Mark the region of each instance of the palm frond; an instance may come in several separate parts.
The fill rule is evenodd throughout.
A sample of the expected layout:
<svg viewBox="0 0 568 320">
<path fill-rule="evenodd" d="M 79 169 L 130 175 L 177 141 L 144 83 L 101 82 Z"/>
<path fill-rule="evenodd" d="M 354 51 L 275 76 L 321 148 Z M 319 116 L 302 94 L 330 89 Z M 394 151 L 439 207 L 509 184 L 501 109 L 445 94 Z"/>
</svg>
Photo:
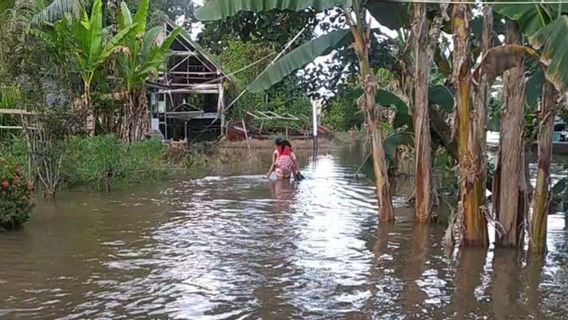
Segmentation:
<svg viewBox="0 0 568 320">
<path fill-rule="evenodd" d="M 86 0 L 54 0 L 34 16 L 32 21 L 35 23 L 48 22 L 53 22 L 61 18 L 66 14 L 69 13 L 77 17 L 79 17 L 84 7 L 88 5 L 92 1 Z"/>
</svg>

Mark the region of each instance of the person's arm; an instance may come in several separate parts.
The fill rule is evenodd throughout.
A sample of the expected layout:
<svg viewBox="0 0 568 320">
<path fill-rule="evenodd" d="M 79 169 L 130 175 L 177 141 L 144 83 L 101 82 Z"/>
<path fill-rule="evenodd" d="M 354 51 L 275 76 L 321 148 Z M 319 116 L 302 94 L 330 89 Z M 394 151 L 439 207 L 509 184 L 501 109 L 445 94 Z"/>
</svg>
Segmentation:
<svg viewBox="0 0 568 320">
<path fill-rule="evenodd" d="M 272 163 L 270 168 L 267 174 L 267 177 L 270 178 L 270 176 L 274 170 L 276 165 L 277 155 L 275 150 L 272 155 Z"/>
<path fill-rule="evenodd" d="M 299 172 L 299 168 L 297 164 L 296 158 L 296 154 L 295 156 L 294 152 L 291 152 L 291 156 L 290 157 L 293 163 L 293 170 L 294 174 L 298 173 Z"/>
</svg>

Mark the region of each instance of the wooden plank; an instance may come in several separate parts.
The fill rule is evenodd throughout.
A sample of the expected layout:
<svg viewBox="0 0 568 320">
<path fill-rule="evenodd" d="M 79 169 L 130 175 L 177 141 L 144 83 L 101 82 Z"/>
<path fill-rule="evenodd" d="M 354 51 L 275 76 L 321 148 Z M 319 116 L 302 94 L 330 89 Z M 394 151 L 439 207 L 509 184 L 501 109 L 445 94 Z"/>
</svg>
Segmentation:
<svg viewBox="0 0 568 320">
<path fill-rule="evenodd" d="M 24 130 L 24 127 L 20 126 L 0 126 L 0 130 L 4 129 L 7 130 Z M 27 127 L 28 130 L 37 130 L 37 127 Z"/>
<path fill-rule="evenodd" d="M 0 107 L 0 114 L 4 114 L 19 115 L 23 114 L 24 115 L 30 115 L 35 113 L 20 109 L 1 109 Z"/>
<path fill-rule="evenodd" d="M 182 71 L 171 71 L 168 73 L 172 74 L 189 75 L 199 75 L 201 76 L 212 75 L 216 76 L 218 74 L 215 72 L 198 72 L 188 71 L 190 72 Z"/>
<path fill-rule="evenodd" d="M 184 88 L 182 89 L 160 90 L 158 93 L 166 94 L 173 93 L 186 93 L 190 94 L 192 93 L 211 94 L 217 94 L 219 93 L 218 89 L 197 89 L 199 88 L 192 89 L 188 88 L 186 89 Z"/>
</svg>

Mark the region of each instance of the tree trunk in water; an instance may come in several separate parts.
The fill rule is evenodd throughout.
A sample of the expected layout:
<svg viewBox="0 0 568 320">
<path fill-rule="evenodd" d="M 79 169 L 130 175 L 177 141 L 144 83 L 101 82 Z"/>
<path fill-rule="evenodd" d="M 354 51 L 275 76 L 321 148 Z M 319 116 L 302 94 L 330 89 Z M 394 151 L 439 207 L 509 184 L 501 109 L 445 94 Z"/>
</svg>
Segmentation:
<svg viewBox="0 0 568 320">
<path fill-rule="evenodd" d="M 414 45 L 415 55 L 415 83 L 413 110 L 412 109 L 415 137 L 415 196 L 416 218 L 418 222 L 424 223 L 429 221 L 430 216 L 433 204 L 432 191 L 433 187 L 432 178 L 431 137 L 430 133 L 428 91 L 429 77 L 433 59 L 433 55 L 430 51 L 429 41 L 429 25 L 426 13 L 426 3 L 417 3 L 413 5 L 414 15 L 413 31 L 415 35 L 415 41 Z"/>
<path fill-rule="evenodd" d="M 543 90 L 540 114 L 541 117 L 538 138 L 538 161 L 536 186 L 534 190 L 532 209 L 533 209 L 532 216 L 530 237 L 529 250 L 532 253 L 543 253 L 546 248 L 547 216 L 549 209 L 549 205 L 552 197 L 550 187 L 550 169 L 552 153 L 552 136 L 554 128 L 555 106 L 558 94 L 552 83 L 546 81 Z"/>
<path fill-rule="evenodd" d="M 149 129 L 149 121 L 146 95 L 144 90 L 136 90 L 128 95 L 123 106 L 123 117 L 121 133 L 122 139 L 125 144 L 131 144 L 143 140 Z"/>
<path fill-rule="evenodd" d="M 376 95 L 378 88 L 378 83 L 370 67 L 368 47 L 368 40 L 364 31 L 360 25 L 351 27 L 353 35 L 355 39 L 354 47 L 359 61 L 362 85 L 364 93 L 361 105 L 365 112 L 372 143 L 372 156 L 375 179 L 376 190 L 379 204 L 379 217 L 380 221 L 389 222 L 394 220 L 394 214 L 393 210 L 388 177 L 386 159 L 381 135 L 378 126 L 378 119 L 376 107 Z"/>
<path fill-rule="evenodd" d="M 503 93 L 504 104 L 501 114 L 501 135 L 496 176 L 494 183 L 493 196 L 494 202 L 493 206 L 498 220 L 503 229 L 496 232 L 496 245 L 503 247 L 514 247 L 520 245 L 523 233 L 522 224 L 525 215 L 524 210 L 527 208 L 523 204 L 526 198 L 526 189 L 524 175 L 524 144 L 523 139 L 524 125 L 525 83 L 523 58 L 519 57 L 516 62 L 518 66 L 506 71 L 503 77 L 504 88 Z M 506 43 L 522 45 L 522 37 L 515 22 L 506 21 Z"/>
<path fill-rule="evenodd" d="M 488 240 L 486 219 L 483 209 L 485 202 L 485 174 L 486 168 L 481 166 L 485 163 L 481 145 L 486 142 L 478 140 L 484 135 L 479 132 L 486 129 L 479 126 L 477 109 L 473 108 L 471 104 L 471 70 L 470 43 L 469 6 L 463 2 L 454 5 L 452 15 L 452 23 L 454 35 L 453 74 L 457 95 L 458 139 L 458 148 L 460 183 L 460 196 L 458 214 L 463 222 L 463 244 L 467 246 L 488 246 Z"/>
</svg>

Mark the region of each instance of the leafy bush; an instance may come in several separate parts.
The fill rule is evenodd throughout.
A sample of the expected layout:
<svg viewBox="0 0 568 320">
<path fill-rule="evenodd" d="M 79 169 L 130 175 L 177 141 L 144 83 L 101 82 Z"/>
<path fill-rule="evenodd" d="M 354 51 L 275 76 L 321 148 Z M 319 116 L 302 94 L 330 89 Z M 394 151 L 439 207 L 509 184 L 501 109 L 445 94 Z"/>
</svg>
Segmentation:
<svg viewBox="0 0 568 320">
<path fill-rule="evenodd" d="M 148 140 L 128 146 L 123 144 L 118 138 L 112 135 L 90 138 L 75 137 L 71 139 L 68 150 L 65 164 L 66 168 L 66 175 L 65 180 L 68 185 L 82 185 L 86 184 L 93 187 L 108 189 L 111 183 L 126 184 L 136 183 L 149 178 L 155 178 L 165 175 L 167 171 L 166 156 L 166 150 L 159 140 Z"/>
<path fill-rule="evenodd" d="M 30 217 L 31 210 L 33 206 L 31 199 L 31 192 L 27 185 L 23 180 L 20 172 L 17 166 L 4 159 L 0 159 L 0 231 L 9 230 L 17 227 L 28 221 Z"/>
</svg>

